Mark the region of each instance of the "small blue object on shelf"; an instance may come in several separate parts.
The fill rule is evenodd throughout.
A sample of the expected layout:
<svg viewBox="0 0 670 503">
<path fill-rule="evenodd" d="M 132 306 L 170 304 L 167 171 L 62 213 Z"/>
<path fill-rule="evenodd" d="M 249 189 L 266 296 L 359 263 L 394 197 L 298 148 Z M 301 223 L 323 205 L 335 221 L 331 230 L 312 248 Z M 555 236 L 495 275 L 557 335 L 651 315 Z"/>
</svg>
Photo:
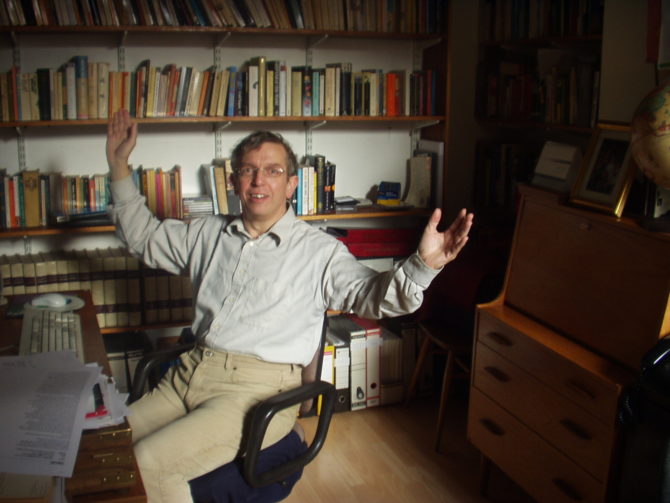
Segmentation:
<svg viewBox="0 0 670 503">
<path fill-rule="evenodd" d="M 379 185 L 377 195 L 377 203 L 383 205 L 390 205 L 388 206 L 398 205 L 400 202 L 400 196 L 401 184 L 398 182 L 394 182 L 382 181 Z"/>
</svg>

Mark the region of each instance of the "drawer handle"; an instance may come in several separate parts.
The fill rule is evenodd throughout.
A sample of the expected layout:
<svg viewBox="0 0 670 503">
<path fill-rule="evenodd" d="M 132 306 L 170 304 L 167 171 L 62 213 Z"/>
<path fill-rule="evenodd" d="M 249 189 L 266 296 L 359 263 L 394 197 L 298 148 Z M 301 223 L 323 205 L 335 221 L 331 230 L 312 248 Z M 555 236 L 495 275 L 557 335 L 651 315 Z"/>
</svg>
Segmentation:
<svg viewBox="0 0 670 503">
<path fill-rule="evenodd" d="M 582 383 L 575 380 L 571 379 L 567 381 L 567 385 L 572 389 L 576 391 L 582 395 L 592 400 L 596 400 L 596 394 L 589 389 Z"/>
<path fill-rule="evenodd" d="M 587 440 L 592 440 L 592 435 L 583 427 L 577 423 L 567 418 L 564 418 L 559 421 L 561 425 L 576 436 L 582 439 Z"/>
<path fill-rule="evenodd" d="M 552 481 L 556 487 L 568 497 L 574 501 L 582 501 L 583 499 L 582 495 L 580 494 L 578 490 L 574 488 L 571 484 L 564 480 L 560 478 L 553 478 Z"/>
<path fill-rule="evenodd" d="M 488 332 L 487 335 L 495 342 L 503 346 L 507 346 L 509 347 L 513 345 L 512 341 L 503 335 L 497 332 Z"/>
<path fill-rule="evenodd" d="M 497 436 L 503 436 L 505 433 L 504 429 L 492 420 L 484 418 L 485 419 L 480 419 L 480 424 L 491 433 Z"/>
<path fill-rule="evenodd" d="M 488 366 L 484 368 L 484 370 L 489 373 L 492 377 L 501 382 L 506 382 L 510 381 L 510 377 L 505 373 L 501 370 L 495 367 L 489 366 Z"/>
</svg>

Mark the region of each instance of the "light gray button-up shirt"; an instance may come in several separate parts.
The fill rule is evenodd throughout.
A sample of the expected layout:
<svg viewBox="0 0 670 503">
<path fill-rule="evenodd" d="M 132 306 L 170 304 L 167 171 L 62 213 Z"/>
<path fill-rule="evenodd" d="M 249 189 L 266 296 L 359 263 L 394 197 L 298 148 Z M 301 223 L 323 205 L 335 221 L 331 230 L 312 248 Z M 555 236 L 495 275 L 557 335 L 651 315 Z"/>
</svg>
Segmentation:
<svg viewBox="0 0 670 503">
<path fill-rule="evenodd" d="M 327 309 L 355 312 L 363 317 L 376 318 L 411 313 L 421 305 L 424 290 L 439 271 L 426 266 L 416 252 L 389 272 L 379 273 L 359 263 L 342 242 L 296 218 L 292 208 L 266 233 L 253 240 L 247 232 L 240 218 L 220 215 L 195 219 L 189 222 L 169 219 L 160 222 L 147 208 L 130 176 L 110 184 L 114 205 L 112 212 L 118 235 L 126 244 L 132 254 L 140 258 L 150 267 L 163 269 L 172 273 L 189 272 L 193 286 L 194 309 L 193 332 L 205 346 L 237 353 L 250 354 L 266 361 L 307 365 L 311 360 L 319 343 L 324 313 Z"/>
</svg>

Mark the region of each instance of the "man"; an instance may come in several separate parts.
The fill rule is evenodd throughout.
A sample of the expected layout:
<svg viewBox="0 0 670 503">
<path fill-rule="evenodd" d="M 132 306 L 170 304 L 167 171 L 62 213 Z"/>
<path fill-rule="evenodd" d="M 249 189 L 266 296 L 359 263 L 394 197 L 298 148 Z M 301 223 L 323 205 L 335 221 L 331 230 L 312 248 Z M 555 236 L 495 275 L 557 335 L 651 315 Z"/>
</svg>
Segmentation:
<svg viewBox="0 0 670 503">
<path fill-rule="evenodd" d="M 136 143 L 137 125 L 123 109 L 109 120 L 106 153 L 110 169 L 114 219 L 118 234 L 132 252 L 148 265 L 175 273 L 187 269 L 193 282 L 195 311 L 192 329 L 199 343 L 195 349 L 182 357 L 179 365 L 163 379 L 157 389 L 132 405 L 130 416 L 135 452 L 149 500 L 182 503 L 191 500 L 188 481 L 232 460 L 238 454 L 245 415 L 259 400 L 301 384 L 301 368 L 310 362 L 318 346 L 325 310 L 353 311 L 364 317 L 375 318 L 410 313 L 420 306 L 424 290 L 442 267 L 455 258 L 467 241 L 473 216 L 463 210 L 446 232 L 437 232 L 441 210 L 435 210 L 424 232 L 418 250 L 393 271 L 380 274 L 360 264 L 338 240 L 296 218 L 289 202 L 297 183 L 295 154 L 280 136 L 269 132 L 253 133 L 236 146 L 232 154 L 234 185 L 242 205 L 241 218 L 221 215 L 184 222 L 173 220 L 158 221 L 147 209 L 129 174 L 128 159 Z M 297 406 L 273 417 L 263 446 L 270 445 L 289 433 L 295 421 Z"/>
</svg>

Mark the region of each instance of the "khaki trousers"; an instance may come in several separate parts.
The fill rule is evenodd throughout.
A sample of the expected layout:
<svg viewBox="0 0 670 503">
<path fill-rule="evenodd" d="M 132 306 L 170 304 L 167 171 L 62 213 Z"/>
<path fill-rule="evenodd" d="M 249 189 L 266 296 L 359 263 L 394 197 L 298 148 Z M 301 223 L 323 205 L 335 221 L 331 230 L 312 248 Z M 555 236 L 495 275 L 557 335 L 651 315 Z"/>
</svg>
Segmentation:
<svg viewBox="0 0 670 503">
<path fill-rule="evenodd" d="M 246 418 L 250 409 L 261 400 L 301 384 L 301 369 L 299 365 L 264 362 L 252 357 L 197 347 L 180 357 L 180 364 L 171 368 L 155 389 L 131 405 L 129 420 L 133 433 L 134 450 L 149 502 L 169 502 L 182 503 L 192 501 L 188 481 L 213 470 L 238 456 Z M 289 433 L 295 423 L 298 404 L 275 415 L 269 426 L 263 443 L 264 447 L 273 444 Z"/>
</svg>

